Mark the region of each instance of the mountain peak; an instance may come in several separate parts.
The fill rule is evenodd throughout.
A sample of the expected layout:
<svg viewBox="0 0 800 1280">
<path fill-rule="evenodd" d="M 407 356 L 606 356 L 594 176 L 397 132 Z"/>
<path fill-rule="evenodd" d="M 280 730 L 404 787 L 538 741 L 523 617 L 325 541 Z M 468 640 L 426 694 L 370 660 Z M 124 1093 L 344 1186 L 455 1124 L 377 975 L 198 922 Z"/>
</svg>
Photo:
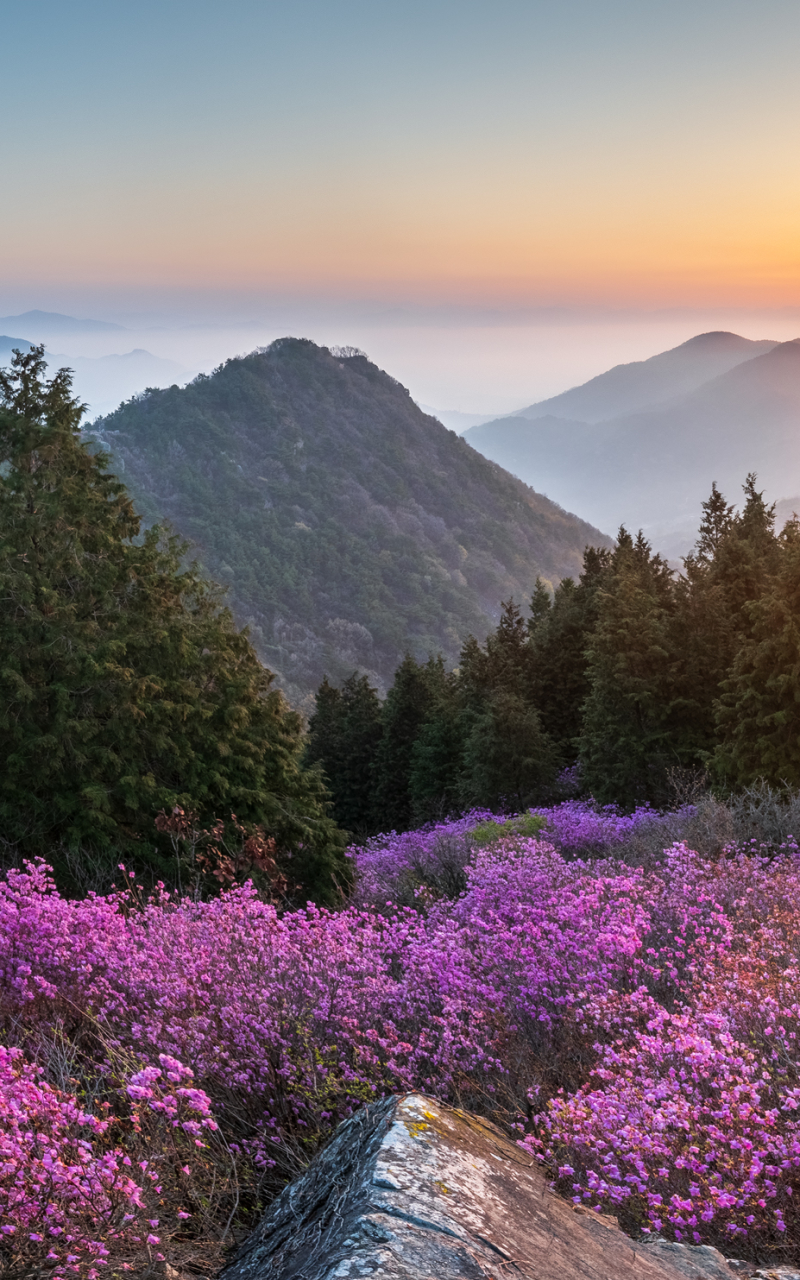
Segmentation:
<svg viewBox="0 0 800 1280">
<path fill-rule="evenodd" d="M 499 468 L 414 404 L 406 388 L 361 353 L 323 347 L 305 339 L 281 338 L 269 347 L 229 361 L 185 387 L 151 391 L 94 423 L 94 434 L 112 454 L 138 506 L 152 519 L 166 517 L 181 535 L 191 538 L 207 571 L 230 587 L 230 602 L 240 622 L 249 622 L 256 649 L 296 697 L 306 694 L 327 674 L 337 681 L 360 669 L 384 689 L 406 650 L 423 659 L 439 650 L 452 662 L 469 632 L 481 638 L 496 624 L 502 600 L 527 600 L 539 575 L 552 582 L 580 572 L 585 544 L 608 544 L 610 539 Z"/>
<path fill-rule="evenodd" d="M 737 365 L 771 349 L 777 344 L 772 341 L 753 341 L 725 331 L 712 331 L 692 338 L 674 348 L 645 360 L 618 365 L 584 384 L 521 410 L 514 415 L 532 419 L 551 414 L 566 418 L 588 422 L 599 422 L 657 405 L 686 394 Z"/>
</svg>

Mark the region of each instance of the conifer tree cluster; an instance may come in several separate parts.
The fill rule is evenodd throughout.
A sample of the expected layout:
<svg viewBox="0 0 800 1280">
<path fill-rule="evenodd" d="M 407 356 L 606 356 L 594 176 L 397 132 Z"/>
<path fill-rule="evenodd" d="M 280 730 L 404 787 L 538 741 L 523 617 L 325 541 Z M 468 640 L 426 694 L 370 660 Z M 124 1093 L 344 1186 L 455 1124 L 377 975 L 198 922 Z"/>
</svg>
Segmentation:
<svg viewBox="0 0 800 1280">
<path fill-rule="evenodd" d="M 42 854 L 57 865 L 63 881 L 78 888 L 101 883 L 120 860 L 170 879 L 170 863 L 154 825 L 157 814 L 181 807 L 201 824 L 236 819 L 239 830 L 257 826 L 275 843 L 289 883 L 321 899 L 333 897 L 335 877 L 343 878 L 343 839 L 330 816 L 321 775 L 302 764 L 302 727 L 209 583 L 182 561 L 187 548 L 162 528 L 143 529 L 124 487 L 107 469 L 107 457 L 90 451 L 80 438 L 82 407 L 71 394 L 70 373 L 64 369 L 47 381 L 42 347 L 14 356 L 11 368 L 0 373 L 0 835 L 6 859 Z"/>
<path fill-rule="evenodd" d="M 563 579 L 552 596 L 539 581 L 525 619 L 512 601 L 504 605 L 498 628 L 482 645 L 470 636 L 455 670 L 447 673 L 440 658 L 420 663 L 406 656 L 383 706 L 364 678 L 352 677 L 341 691 L 322 685 L 311 725 L 309 752 L 330 777 L 338 821 L 358 836 L 389 827 L 400 829 L 471 805 L 518 809 L 553 797 L 558 771 L 578 763 L 582 786 L 600 802 L 632 806 L 667 803 L 675 777 L 703 774 L 723 788 L 739 788 L 762 778 L 773 785 L 800 786 L 800 523 L 794 519 L 776 534 L 774 514 L 750 475 L 745 483 L 743 508 L 737 512 L 714 485 L 703 512 L 696 546 L 677 573 L 644 539 L 621 528 L 613 550 L 587 548 L 579 581 Z"/>
</svg>

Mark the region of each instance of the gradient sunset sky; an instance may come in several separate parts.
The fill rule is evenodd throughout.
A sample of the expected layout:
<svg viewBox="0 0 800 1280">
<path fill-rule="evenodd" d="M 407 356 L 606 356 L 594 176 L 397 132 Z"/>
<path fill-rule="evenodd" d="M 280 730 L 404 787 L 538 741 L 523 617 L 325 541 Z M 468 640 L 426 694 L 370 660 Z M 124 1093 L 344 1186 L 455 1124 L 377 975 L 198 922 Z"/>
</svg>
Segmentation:
<svg viewBox="0 0 800 1280">
<path fill-rule="evenodd" d="M 737 308 L 769 311 L 800 306 L 800 4 L 793 0 L 491 0 L 138 0 L 43 0 L 35 5 L 6 5 L 0 47 L 3 199 L 0 209 L 0 312 L 27 308 L 192 306 L 222 310 L 278 299 L 356 300 L 381 306 L 478 307 L 509 315 L 527 308 Z"/>
</svg>

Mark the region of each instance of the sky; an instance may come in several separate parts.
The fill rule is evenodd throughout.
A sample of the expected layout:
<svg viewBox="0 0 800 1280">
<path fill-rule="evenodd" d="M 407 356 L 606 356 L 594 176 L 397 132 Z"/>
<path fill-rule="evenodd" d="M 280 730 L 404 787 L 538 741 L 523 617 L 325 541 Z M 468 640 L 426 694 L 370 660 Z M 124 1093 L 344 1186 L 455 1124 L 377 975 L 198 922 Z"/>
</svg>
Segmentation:
<svg viewBox="0 0 800 1280">
<path fill-rule="evenodd" d="M 41 308 L 117 320 L 147 349 L 193 368 L 256 340 L 291 330 L 363 346 L 426 399 L 464 409 L 509 410 L 624 359 L 641 358 L 707 327 L 731 327 L 752 337 L 800 335 L 800 3 L 790 0 L 357 0 L 41 0 L 36 6 L 6 5 L 0 54 L 0 315 Z"/>
</svg>

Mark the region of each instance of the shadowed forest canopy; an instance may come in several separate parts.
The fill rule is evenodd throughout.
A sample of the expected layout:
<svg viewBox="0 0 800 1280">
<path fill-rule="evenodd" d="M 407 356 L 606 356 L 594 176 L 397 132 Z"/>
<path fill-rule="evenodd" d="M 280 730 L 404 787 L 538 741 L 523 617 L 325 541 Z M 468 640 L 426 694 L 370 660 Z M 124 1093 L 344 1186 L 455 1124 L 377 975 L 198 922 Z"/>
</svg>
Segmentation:
<svg viewBox="0 0 800 1280">
<path fill-rule="evenodd" d="M 416 406 L 402 386 L 359 353 L 335 353 L 304 340 L 282 339 L 183 388 L 147 392 L 94 424 L 94 432 L 110 453 L 140 509 L 152 520 L 166 518 L 194 544 L 205 568 L 230 588 L 230 603 L 238 622 L 249 623 L 254 644 L 295 698 L 310 693 L 326 673 L 337 682 L 358 668 L 383 692 L 406 650 L 421 660 L 438 651 L 454 662 L 467 633 L 483 637 L 497 623 L 501 599 L 529 597 L 538 575 L 551 582 L 579 573 L 584 546 L 606 542 L 600 533 L 504 472 Z"/>
<path fill-rule="evenodd" d="M 643 804 L 661 806 L 712 780 L 725 791 L 763 784 L 800 788 L 800 525 L 795 517 L 776 534 L 774 506 L 767 506 L 752 474 L 745 480 L 743 509 L 737 512 L 715 485 L 705 503 L 695 548 L 678 574 L 642 537 L 621 528 L 614 549 L 587 548 L 579 580 L 564 579 L 552 594 L 538 581 L 526 621 L 512 600 L 506 603 L 498 626 L 482 646 L 470 636 L 462 648 L 458 669 L 448 672 L 440 659 L 419 663 L 407 654 L 382 707 L 365 677 L 352 676 L 338 689 L 325 680 L 319 690 L 310 726 L 308 757 L 322 766 L 331 786 L 337 820 L 361 837 L 394 827 L 399 830 L 476 805 L 513 812 L 581 789 L 597 801 L 630 809 Z"/>
<path fill-rule="evenodd" d="M 71 395 L 68 370 L 46 382 L 42 347 L 15 356 L 11 370 L 0 372 L 0 779 L 0 836 L 7 856 L 45 854 L 79 887 L 104 887 L 120 856 L 163 873 L 154 823 L 158 811 L 179 806 L 196 813 L 199 822 L 227 821 L 234 812 L 241 826 L 260 827 L 286 863 L 287 879 L 324 899 L 333 893 L 332 877 L 341 864 L 342 837 L 327 814 L 326 795 L 319 775 L 301 767 L 302 726 L 213 589 L 194 566 L 181 566 L 185 545 L 155 526 L 140 537 L 140 520 L 123 485 L 106 469 L 107 457 L 90 451 L 78 434 L 82 407 Z"/>
</svg>

